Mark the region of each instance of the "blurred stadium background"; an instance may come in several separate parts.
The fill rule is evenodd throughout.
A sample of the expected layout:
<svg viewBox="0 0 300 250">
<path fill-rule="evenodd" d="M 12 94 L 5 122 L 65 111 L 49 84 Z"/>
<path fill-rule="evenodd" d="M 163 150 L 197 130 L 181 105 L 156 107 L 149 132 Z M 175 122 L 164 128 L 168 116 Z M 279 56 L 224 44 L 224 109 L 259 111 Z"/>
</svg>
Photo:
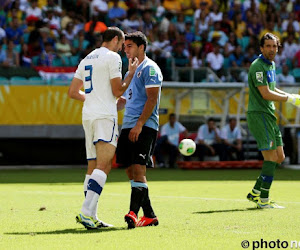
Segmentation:
<svg viewBox="0 0 300 250">
<path fill-rule="evenodd" d="M 169 113 L 175 112 L 180 121 L 191 133 L 195 133 L 200 125 L 204 123 L 208 117 L 214 117 L 219 127 L 223 126 L 230 117 L 236 117 L 243 130 L 243 142 L 246 159 L 260 159 L 255 142 L 249 133 L 246 124 L 246 115 L 248 94 L 247 83 L 247 71 L 250 64 L 259 55 L 258 40 L 266 32 L 272 32 L 280 37 L 283 45 L 276 58 L 277 72 L 277 82 L 282 89 L 288 92 L 298 93 L 300 85 L 300 49 L 299 40 L 300 2 L 291 0 L 244 0 L 239 1 L 227 0 L 155 0 L 147 1 L 139 0 L 115 1 L 93 0 L 67 1 L 43 0 L 2 0 L 0 6 L 0 165 L 31 164 L 85 164 L 84 136 L 81 124 L 81 103 L 67 98 L 67 90 L 77 65 L 90 51 L 101 45 L 101 34 L 109 26 L 116 25 L 126 32 L 141 30 L 146 34 L 149 40 L 147 55 L 158 63 L 164 73 L 164 79 L 160 109 L 160 125 L 167 123 Z M 284 137 L 287 163 L 298 164 L 298 145 L 299 111 L 288 105 L 277 105 L 277 115 Z M 124 74 L 128 65 L 125 54 L 121 53 Z M 122 122 L 122 112 L 118 120 Z M 219 57 L 212 57 L 214 52 Z"/>
</svg>

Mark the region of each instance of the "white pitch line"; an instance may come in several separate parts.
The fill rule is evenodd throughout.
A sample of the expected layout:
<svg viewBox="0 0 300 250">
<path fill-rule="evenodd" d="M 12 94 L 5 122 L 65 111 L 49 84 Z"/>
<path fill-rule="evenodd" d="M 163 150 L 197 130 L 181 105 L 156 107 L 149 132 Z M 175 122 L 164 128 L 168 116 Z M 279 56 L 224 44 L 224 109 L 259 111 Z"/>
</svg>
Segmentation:
<svg viewBox="0 0 300 250">
<path fill-rule="evenodd" d="M 231 201 L 240 202 L 249 202 L 248 200 L 244 199 L 236 199 L 216 198 L 199 197 L 179 196 L 161 196 L 151 195 L 151 198 L 171 199 L 184 199 L 203 200 L 220 201 L 233 202 Z M 71 195 L 76 196 L 81 195 L 81 193 L 75 192 L 64 192 L 46 191 L 15 191 L 21 193 L 35 194 L 39 194 L 58 195 Z M 128 197 L 129 194 L 111 193 L 105 193 L 105 196 L 109 195 L 112 196 L 117 196 Z M 284 201 L 278 201 L 278 203 L 279 203 L 300 204 L 300 202 Z"/>
</svg>

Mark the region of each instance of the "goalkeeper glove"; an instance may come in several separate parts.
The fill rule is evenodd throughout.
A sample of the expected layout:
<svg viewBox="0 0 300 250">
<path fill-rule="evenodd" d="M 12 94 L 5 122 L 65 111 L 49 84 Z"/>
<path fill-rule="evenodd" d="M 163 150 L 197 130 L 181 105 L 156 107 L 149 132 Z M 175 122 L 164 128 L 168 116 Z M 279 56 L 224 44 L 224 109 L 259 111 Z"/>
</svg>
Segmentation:
<svg viewBox="0 0 300 250">
<path fill-rule="evenodd" d="M 296 94 L 288 94 L 288 97 L 287 102 L 293 104 L 295 106 L 300 108 L 300 95 Z"/>
</svg>

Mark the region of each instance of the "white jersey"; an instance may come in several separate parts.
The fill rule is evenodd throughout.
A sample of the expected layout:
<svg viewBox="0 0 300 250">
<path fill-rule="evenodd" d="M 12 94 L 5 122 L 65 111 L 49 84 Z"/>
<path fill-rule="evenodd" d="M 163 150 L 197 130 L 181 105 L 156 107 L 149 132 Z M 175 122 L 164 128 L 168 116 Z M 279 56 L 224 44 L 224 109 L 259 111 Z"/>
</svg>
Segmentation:
<svg viewBox="0 0 300 250">
<path fill-rule="evenodd" d="M 82 80 L 84 84 L 85 94 L 86 94 L 82 112 L 82 120 L 90 120 L 104 118 L 117 118 L 116 97 L 113 95 L 110 80 L 118 77 L 122 78 L 121 69 L 122 71 L 122 63 L 120 55 L 104 47 L 101 47 L 93 51 L 81 61 L 75 73 L 74 77 Z"/>
</svg>

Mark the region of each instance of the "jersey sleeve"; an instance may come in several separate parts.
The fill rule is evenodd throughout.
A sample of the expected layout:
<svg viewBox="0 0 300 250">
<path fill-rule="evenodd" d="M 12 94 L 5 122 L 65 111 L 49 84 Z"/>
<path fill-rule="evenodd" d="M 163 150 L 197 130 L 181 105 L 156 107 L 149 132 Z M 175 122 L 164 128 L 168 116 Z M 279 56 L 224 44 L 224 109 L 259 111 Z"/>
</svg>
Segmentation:
<svg viewBox="0 0 300 250">
<path fill-rule="evenodd" d="M 262 86 L 266 86 L 268 85 L 266 73 L 264 71 L 263 67 L 260 65 L 252 65 L 252 67 L 250 67 L 249 74 L 250 78 L 253 83 L 255 87 Z"/>
<path fill-rule="evenodd" d="M 84 76 L 83 72 L 84 72 L 82 69 L 82 65 L 81 62 L 78 66 L 76 71 L 74 75 L 74 78 L 77 78 L 83 81 L 84 81 Z"/>
<path fill-rule="evenodd" d="M 147 66 L 143 72 L 144 76 L 145 86 L 147 88 L 156 87 L 160 87 L 162 84 L 163 77 L 161 72 L 159 68 L 157 67 L 152 66 Z"/>
<path fill-rule="evenodd" d="M 186 129 L 180 122 L 178 122 L 178 126 L 179 130 L 180 133 L 184 132 Z"/>
<path fill-rule="evenodd" d="M 118 77 L 122 78 L 122 63 L 121 58 L 117 53 L 113 53 L 115 54 L 112 54 L 111 59 L 109 63 L 109 73 L 110 79 L 113 79 Z"/>
</svg>

